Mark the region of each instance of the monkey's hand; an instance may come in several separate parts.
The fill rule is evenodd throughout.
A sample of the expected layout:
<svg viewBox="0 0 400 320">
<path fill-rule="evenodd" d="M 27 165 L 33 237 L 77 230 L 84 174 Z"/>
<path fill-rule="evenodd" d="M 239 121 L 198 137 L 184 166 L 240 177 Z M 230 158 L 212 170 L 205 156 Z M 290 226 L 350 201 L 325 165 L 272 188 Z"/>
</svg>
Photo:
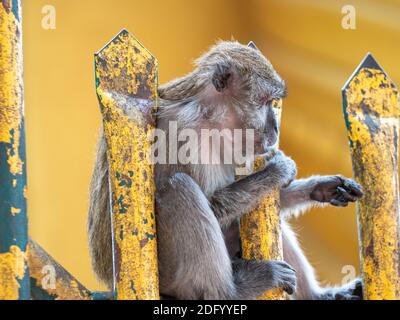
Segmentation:
<svg viewBox="0 0 400 320">
<path fill-rule="evenodd" d="M 270 174 L 274 175 L 278 179 L 277 184 L 280 187 L 285 187 L 289 185 L 295 178 L 297 174 L 297 168 L 295 162 L 291 158 L 286 156 L 282 151 L 277 151 L 276 153 L 268 163 L 265 169 Z"/>
<path fill-rule="evenodd" d="M 348 205 L 348 202 L 354 202 L 359 199 L 363 196 L 363 192 L 361 186 L 354 181 L 350 179 L 338 175 L 336 176 L 331 176 L 321 177 L 317 184 L 315 186 L 310 194 L 310 199 L 316 201 L 325 203 L 329 203 L 334 206 L 344 207 Z"/>
<path fill-rule="evenodd" d="M 296 177 L 296 166 L 293 160 L 285 156 L 282 152 L 278 151 L 262 170 L 260 170 L 240 179 L 225 187 L 217 190 L 210 196 L 209 201 L 213 211 L 222 228 L 229 227 L 234 220 L 254 209 L 263 197 L 279 188 L 289 184 Z"/>
</svg>

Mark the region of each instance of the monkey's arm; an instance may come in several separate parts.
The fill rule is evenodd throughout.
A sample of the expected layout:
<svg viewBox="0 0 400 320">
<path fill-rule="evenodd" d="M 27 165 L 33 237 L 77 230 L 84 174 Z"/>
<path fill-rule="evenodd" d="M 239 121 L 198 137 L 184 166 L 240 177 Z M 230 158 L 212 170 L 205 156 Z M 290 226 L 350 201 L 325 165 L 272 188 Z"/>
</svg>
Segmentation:
<svg viewBox="0 0 400 320">
<path fill-rule="evenodd" d="M 296 180 L 291 183 L 288 187 L 281 189 L 280 198 L 281 209 L 284 217 L 294 215 L 307 210 L 310 206 L 317 205 L 331 204 L 331 205 L 343 207 L 348 205 L 348 202 L 353 202 L 362 197 L 363 193 L 361 188 L 357 183 L 350 179 L 337 175 L 335 176 L 313 176 L 309 178 Z"/>
<path fill-rule="evenodd" d="M 296 166 L 293 160 L 285 156 L 282 152 L 278 152 L 263 170 L 252 174 L 246 177 L 236 181 L 228 186 L 218 190 L 209 198 L 210 204 L 220 224 L 223 228 L 230 225 L 235 219 L 246 213 L 250 212 L 265 195 L 277 188 L 281 188 L 286 185 L 295 178 L 296 172 Z"/>
</svg>

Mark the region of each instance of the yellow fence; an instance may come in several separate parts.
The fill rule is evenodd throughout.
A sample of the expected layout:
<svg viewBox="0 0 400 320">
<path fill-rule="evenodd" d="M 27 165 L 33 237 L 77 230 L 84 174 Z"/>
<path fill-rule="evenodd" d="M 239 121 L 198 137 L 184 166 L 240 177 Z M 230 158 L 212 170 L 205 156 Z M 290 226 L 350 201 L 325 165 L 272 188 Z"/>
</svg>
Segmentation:
<svg viewBox="0 0 400 320">
<path fill-rule="evenodd" d="M 159 299 L 156 237 L 154 168 L 147 159 L 151 133 L 155 126 L 153 112 L 157 107 L 157 60 L 127 31 L 123 30 L 95 56 L 96 78 L 96 89 L 103 118 L 104 130 L 108 148 L 109 176 L 111 186 L 114 282 L 114 292 L 99 293 L 88 290 L 32 240 L 28 240 L 26 212 L 24 123 L 22 91 L 22 57 L 20 1 L 12 1 L 9 7 L 0 6 L 0 189 L 0 299 Z M 400 275 L 399 248 L 400 242 L 398 186 L 398 140 L 399 102 L 397 89 L 371 55 L 367 56 L 343 88 L 343 103 L 355 178 L 364 187 L 365 197 L 358 203 L 357 210 L 360 230 L 359 235 L 365 299 L 400 299 Z M 276 193 L 261 202 L 257 210 L 242 219 L 241 224 L 242 250 L 245 259 L 282 259 L 279 210 L 279 200 Z M 56 276 L 54 285 L 47 281 L 43 269 L 50 265 Z M 280 299 L 285 298 L 281 290 L 264 294 L 263 299 Z M 129 119 L 126 112 L 129 108 Z"/>
</svg>

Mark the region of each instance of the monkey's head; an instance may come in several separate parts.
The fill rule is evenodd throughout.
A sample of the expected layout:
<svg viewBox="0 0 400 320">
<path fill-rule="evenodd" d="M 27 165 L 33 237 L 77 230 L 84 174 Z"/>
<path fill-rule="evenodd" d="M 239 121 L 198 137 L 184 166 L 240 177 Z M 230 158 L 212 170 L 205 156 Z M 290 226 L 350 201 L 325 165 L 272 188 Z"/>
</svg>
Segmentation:
<svg viewBox="0 0 400 320">
<path fill-rule="evenodd" d="M 178 119 L 183 127 L 210 128 L 234 130 L 235 129 L 242 129 L 242 151 L 250 143 L 254 145 L 255 154 L 263 154 L 276 143 L 278 134 L 278 121 L 274 105 L 276 101 L 282 99 L 286 93 L 285 83 L 275 70 L 271 64 L 252 43 L 246 46 L 234 41 L 220 41 L 196 61 L 196 69 L 188 75 L 170 82 L 159 88 L 159 97 L 165 101 L 166 108 L 161 108 L 159 115 L 166 117 L 173 117 Z M 246 129 L 252 130 L 254 134 L 254 140 L 245 139 Z"/>
<path fill-rule="evenodd" d="M 254 129 L 254 146 L 256 154 L 265 153 L 269 147 L 277 142 L 279 124 L 277 117 L 276 103 L 286 95 L 286 88 L 285 83 L 275 70 L 272 65 L 262 54 L 252 42 L 246 46 L 237 42 L 225 41 L 218 43 L 208 52 L 196 61 L 199 73 L 206 82 L 204 92 L 206 93 L 204 98 L 208 102 L 202 105 L 206 108 L 214 108 L 219 115 L 218 106 L 223 106 L 229 110 L 225 113 L 229 119 L 219 119 L 222 128 L 239 129 Z"/>
</svg>

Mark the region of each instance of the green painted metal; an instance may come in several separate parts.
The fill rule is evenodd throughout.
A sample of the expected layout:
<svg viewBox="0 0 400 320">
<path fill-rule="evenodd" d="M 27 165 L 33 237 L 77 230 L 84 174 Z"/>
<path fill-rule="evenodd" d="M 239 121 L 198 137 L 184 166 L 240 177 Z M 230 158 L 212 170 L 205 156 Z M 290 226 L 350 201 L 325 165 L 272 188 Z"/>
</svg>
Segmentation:
<svg viewBox="0 0 400 320">
<path fill-rule="evenodd" d="M 114 300 L 114 293 L 112 292 L 91 292 L 91 296 L 93 300 Z"/>
<path fill-rule="evenodd" d="M 23 98 L 23 72 L 21 0 L 6 1 L 2 0 L 0 4 L 0 299 L 30 299 L 29 278 L 26 250 L 27 244 L 27 217 L 26 194 L 26 166 L 25 143 Z"/>
</svg>

